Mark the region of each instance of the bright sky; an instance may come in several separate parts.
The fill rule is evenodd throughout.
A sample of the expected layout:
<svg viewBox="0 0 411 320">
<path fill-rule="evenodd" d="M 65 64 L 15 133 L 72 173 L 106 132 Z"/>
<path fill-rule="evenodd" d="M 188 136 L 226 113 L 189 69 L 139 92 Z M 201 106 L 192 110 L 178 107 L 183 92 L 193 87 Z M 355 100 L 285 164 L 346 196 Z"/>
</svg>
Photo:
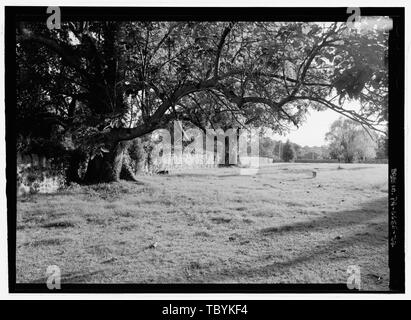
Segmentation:
<svg viewBox="0 0 411 320">
<path fill-rule="evenodd" d="M 340 114 L 332 110 L 327 110 L 323 111 L 311 111 L 306 120 L 299 128 L 293 128 L 288 135 L 282 136 L 275 134 L 271 137 L 276 140 L 281 140 L 285 142 L 287 139 L 302 146 L 321 146 L 326 144 L 325 135 L 329 130 L 332 123 L 339 118 Z"/>
<path fill-rule="evenodd" d="M 305 121 L 299 128 L 293 127 L 288 134 L 282 136 L 278 134 L 271 135 L 271 138 L 275 140 L 280 140 L 284 142 L 288 139 L 292 142 L 296 143 L 302 146 L 321 146 L 327 144 L 325 140 L 325 134 L 329 131 L 331 124 L 342 115 L 330 109 L 323 111 L 310 110 Z M 345 104 L 343 108 L 359 111 L 360 106 L 358 102 L 352 101 Z"/>
</svg>

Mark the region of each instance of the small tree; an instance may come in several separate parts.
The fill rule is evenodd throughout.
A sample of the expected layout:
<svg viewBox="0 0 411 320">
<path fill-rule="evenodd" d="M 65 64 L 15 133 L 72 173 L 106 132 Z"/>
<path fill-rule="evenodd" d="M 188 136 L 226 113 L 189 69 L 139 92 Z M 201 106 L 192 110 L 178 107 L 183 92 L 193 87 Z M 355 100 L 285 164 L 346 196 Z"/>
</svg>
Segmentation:
<svg viewBox="0 0 411 320">
<path fill-rule="evenodd" d="M 292 143 L 288 140 L 287 141 L 283 147 L 283 152 L 282 156 L 284 161 L 287 162 L 294 162 L 294 161 L 296 158 L 296 152 Z"/>
</svg>

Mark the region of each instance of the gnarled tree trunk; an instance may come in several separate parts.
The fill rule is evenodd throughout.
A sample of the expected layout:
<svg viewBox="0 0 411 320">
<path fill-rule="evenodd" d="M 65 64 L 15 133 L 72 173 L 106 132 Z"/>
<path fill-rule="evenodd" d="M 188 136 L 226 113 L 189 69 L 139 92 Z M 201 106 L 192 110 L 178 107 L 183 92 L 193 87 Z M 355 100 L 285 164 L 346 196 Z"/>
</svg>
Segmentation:
<svg viewBox="0 0 411 320">
<path fill-rule="evenodd" d="M 137 180 L 131 167 L 129 157 L 127 154 L 127 142 L 119 142 L 114 145 L 108 153 L 104 153 L 102 157 L 95 157 L 91 160 L 89 162 L 85 178 L 85 183 L 115 182 L 121 179 L 136 181 Z"/>
</svg>

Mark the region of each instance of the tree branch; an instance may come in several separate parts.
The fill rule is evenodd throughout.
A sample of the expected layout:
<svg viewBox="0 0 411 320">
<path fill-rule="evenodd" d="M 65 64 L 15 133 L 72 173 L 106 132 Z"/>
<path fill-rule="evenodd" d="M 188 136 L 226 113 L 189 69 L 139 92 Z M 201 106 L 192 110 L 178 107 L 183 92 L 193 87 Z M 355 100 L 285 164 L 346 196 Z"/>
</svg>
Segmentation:
<svg viewBox="0 0 411 320">
<path fill-rule="evenodd" d="M 24 27 L 24 25 L 20 27 L 21 35 L 17 36 L 17 42 L 28 41 L 33 41 L 42 44 L 58 54 L 66 63 L 84 76 L 89 77 L 88 73 L 83 69 L 81 68 L 81 64 L 80 60 L 69 48 L 64 46 L 64 44 L 59 43 L 52 39 L 47 38 L 43 36 L 34 34 L 33 32 Z"/>
<path fill-rule="evenodd" d="M 220 38 L 220 39 L 219 43 L 217 47 L 217 51 L 215 60 L 214 65 L 214 78 L 216 78 L 218 77 L 219 65 L 220 58 L 223 46 L 224 46 L 225 40 L 232 28 L 233 28 L 234 24 L 235 23 L 231 22 L 229 24 L 224 30 Z"/>
<path fill-rule="evenodd" d="M 334 104 L 327 100 L 322 98 L 317 97 L 305 96 L 296 96 L 295 95 L 294 100 L 307 100 L 314 101 L 320 103 L 324 105 L 330 109 L 335 111 L 352 120 L 356 122 L 366 126 L 375 131 L 382 133 L 384 133 L 385 132 L 377 128 L 367 119 L 362 116 L 356 112 L 352 110 L 347 110 Z"/>
</svg>

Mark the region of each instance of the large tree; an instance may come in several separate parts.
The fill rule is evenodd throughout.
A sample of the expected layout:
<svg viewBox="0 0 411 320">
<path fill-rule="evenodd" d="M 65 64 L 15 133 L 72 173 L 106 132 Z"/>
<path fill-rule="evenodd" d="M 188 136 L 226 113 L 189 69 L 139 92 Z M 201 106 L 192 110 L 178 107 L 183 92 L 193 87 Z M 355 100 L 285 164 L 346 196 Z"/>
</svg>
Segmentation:
<svg viewBox="0 0 411 320">
<path fill-rule="evenodd" d="M 370 128 L 387 119 L 387 73 L 386 66 L 388 33 L 377 28 L 351 29 L 344 23 L 222 22 L 101 22 L 66 22 L 57 30 L 48 30 L 44 24 L 20 23 L 16 29 L 17 49 L 18 130 L 22 137 L 41 137 L 48 141 L 53 138 L 70 154 L 73 174 L 82 157 L 90 157 L 86 178 L 92 182 L 118 180 L 123 173 L 132 178 L 125 156 L 126 141 L 142 136 L 166 125 L 176 119 L 187 121 L 201 128 L 223 123 L 269 127 L 277 132 L 301 124 L 308 110 L 332 109 Z M 358 113 L 344 108 L 346 99 L 358 99 L 362 106 Z M 33 134 L 38 123 L 42 134 Z"/>
<path fill-rule="evenodd" d="M 328 133 L 326 135 L 326 140 L 329 142 L 330 156 L 336 159 L 343 160 L 348 163 L 356 161 L 362 161 L 368 159 L 372 159 L 376 157 L 377 142 L 379 137 L 374 133 L 367 132 L 360 124 L 352 120 L 340 118 L 333 122 Z"/>
</svg>

